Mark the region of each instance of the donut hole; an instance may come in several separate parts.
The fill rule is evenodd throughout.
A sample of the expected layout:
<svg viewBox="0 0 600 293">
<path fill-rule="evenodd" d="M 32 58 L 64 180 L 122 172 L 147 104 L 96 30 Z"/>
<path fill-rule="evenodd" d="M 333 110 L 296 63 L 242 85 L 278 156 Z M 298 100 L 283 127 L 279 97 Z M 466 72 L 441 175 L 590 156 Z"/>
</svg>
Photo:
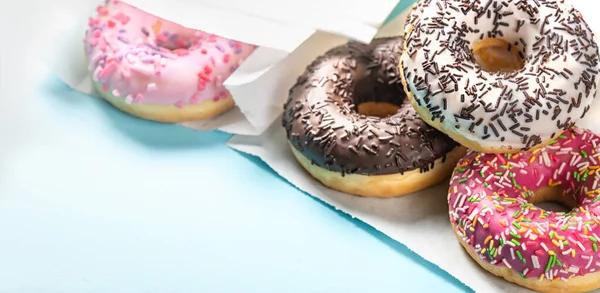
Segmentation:
<svg viewBox="0 0 600 293">
<path fill-rule="evenodd" d="M 478 41 L 472 46 L 472 52 L 476 62 L 480 67 L 482 69 L 488 72 L 512 72 L 520 70 L 524 67 L 524 54 L 519 43 L 511 43 L 502 39 L 496 38 L 489 38 Z"/>
<path fill-rule="evenodd" d="M 155 38 L 155 43 L 158 47 L 173 51 L 178 50 L 186 50 L 190 49 L 193 45 L 199 41 L 199 39 L 197 36 L 174 31 L 167 30 L 163 28 L 163 23 L 160 21 L 158 21 L 150 27 L 150 31 L 154 32 Z"/>
<path fill-rule="evenodd" d="M 186 38 L 185 36 L 181 36 L 175 33 L 171 33 L 167 31 L 162 31 L 157 35 L 156 42 L 157 46 L 173 51 L 182 49 L 187 51 L 191 47 L 194 42 L 193 38 Z"/>
<path fill-rule="evenodd" d="M 400 83 L 384 83 L 379 80 L 381 77 L 376 74 L 366 74 L 368 75 L 356 81 L 354 88 L 354 96 L 353 100 L 359 114 L 369 116 L 383 118 L 391 116 L 398 112 L 406 101 L 406 96 Z"/>
<path fill-rule="evenodd" d="M 545 187 L 535 191 L 533 196 L 530 202 L 539 208 L 547 211 L 556 212 L 560 212 L 565 213 L 570 211 L 578 205 L 574 197 L 564 193 L 563 189 L 556 187 Z"/>
<path fill-rule="evenodd" d="M 358 113 L 362 115 L 378 117 L 383 118 L 388 117 L 397 113 L 400 108 L 396 105 L 390 103 L 384 102 L 365 102 L 358 105 Z"/>
</svg>

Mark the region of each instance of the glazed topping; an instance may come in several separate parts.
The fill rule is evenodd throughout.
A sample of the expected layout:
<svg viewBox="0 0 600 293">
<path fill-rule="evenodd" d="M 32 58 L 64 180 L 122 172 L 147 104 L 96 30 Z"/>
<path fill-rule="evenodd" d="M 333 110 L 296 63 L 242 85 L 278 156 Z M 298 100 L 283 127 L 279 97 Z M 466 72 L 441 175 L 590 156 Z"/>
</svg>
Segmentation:
<svg viewBox="0 0 600 293">
<path fill-rule="evenodd" d="M 434 162 L 457 146 L 453 141 L 421 120 L 408 102 L 402 87 L 398 70 L 398 62 L 403 42 L 402 38 L 375 39 L 370 45 L 353 42 L 332 49 L 312 63 L 290 91 L 290 97 L 284 107 L 283 122 L 289 142 L 306 157 L 318 166 L 345 174 L 363 174 L 372 175 L 401 173 L 418 169 L 425 172 L 434 166 Z M 376 108 L 381 104 L 393 109 L 398 108 L 393 115 L 385 117 L 367 116 L 358 113 L 358 105 L 364 105 L 368 108 Z"/>
<path fill-rule="evenodd" d="M 525 278 L 566 279 L 600 270 L 600 220 L 598 216 L 600 212 L 600 138 L 588 130 L 575 129 L 566 131 L 548 146 L 517 155 L 503 154 L 482 154 L 469 151 L 466 157 L 460 161 L 451 181 L 449 193 L 450 219 L 465 242 L 483 259 L 495 265 L 508 267 L 519 273 Z M 550 212 L 531 204 L 539 190 L 557 189 L 565 193 L 559 194 L 563 202 L 571 202 L 574 206 L 570 212 Z"/>
<path fill-rule="evenodd" d="M 126 103 L 171 104 L 180 107 L 186 104 L 195 104 L 208 100 L 218 101 L 229 96 L 222 84 L 252 52 L 256 47 L 196 30 L 188 29 L 174 23 L 157 18 L 123 2 L 110 0 L 106 6 L 97 7 L 97 16 L 90 18 L 85 41 L 85 48 L 93 75 L 94 81 L 100 83 L 103 91 L 124 99 Z"/>
<path fill-rule="evenodd" d="M 508 146 L 520 149 L 528 149 L 553 138 L 563 130 L 569 128 L 588 112 L 598 87 L 598 48 L 592 32 L 577 10 L 562 0 L 511 1 L 428 0 L 420 0 L 407 19 L 407 50 L 402 62 L 404 74 L 410 90 L 415 94 L 416 103 L 428 111 L 427 119 L 439 122 L 470 140 L 478 142 L 486 148 L 500 148 Z M 481 42 L 504 43 L 506 52 L 518 61 L 523 61 L 523 66 L 509 66 L 510 70 L 487 71 L 480 68 L 473 52 Z"/>
</svg>

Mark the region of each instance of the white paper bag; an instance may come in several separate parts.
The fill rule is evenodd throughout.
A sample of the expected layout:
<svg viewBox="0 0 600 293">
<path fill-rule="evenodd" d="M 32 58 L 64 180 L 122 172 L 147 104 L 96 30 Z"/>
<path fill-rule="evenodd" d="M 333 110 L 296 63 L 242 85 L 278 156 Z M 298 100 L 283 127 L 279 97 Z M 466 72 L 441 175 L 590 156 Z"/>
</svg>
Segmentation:
<svg viewBox="0 0 600 293">
<path fill-rule="evenodd" d="M 220 27 L 230 25 L 232 37 L 239 31 L 237 27 L 238 23 L 246 23 L 248 18 L 256 18 L 260 20 L 323 31 L 364 42 L 370 42 L 382 24 L 394 7 L 398 4 L 399 0 L 311 0 L 293 1 L 271 0 L 174 0 L 166 1 L 124 0 L 127 2 L 161 17 L 168 19 L 177 19 L 180 24 L 191 27 L 205 28 L 210 31 L 209 27 L 218 24 L 218 31 L 225 31 Z M 216 12 L 221 10 L 235 11 L 231 18 L 221 19 Z M 273 35 L 262 35 L 262 37 L 272 40 Z M 229 24 L 220 24 L 225 22 Z"/>
<path fill-rule="evenodd" d="M 300 22 L 285 22 L 252 12 L 244 11 L 244 5 L 235 8 L 227 5 L 215 5 L 215 1 L 207 0 L 202 1 L 176 0 L 150 1 L 126 0 L 124 1 L 161 17 L 178 23 L 187 27 L 201 30 L 238 41 L 259 46 L 223 84 L 231 91 L 236 103 L 236 107 L 212 119 L 182 123 L 185 126 L 201 130 L 218 129 L 235 134 L 256 135 L 264 131 L 282 111 L 270 94 L 271 89 L 264 87 L 274 84 L 273 80 L 289 75 L 281 75 L 282 71 L 287 74 L 293 72 L 297 63 L 285 62 L 285 58 L 322 27 L 308 26 L 306 19 L 313 19 L 314 15 L 295 16 L 294 20 L 305 19 L 304 23 Z M 57 0 L 44 4 L 45 17 L 39 20 L 41 30 L 39 43 L 53 44 L 42 52 L 43 61 L 56 75 L 73 89 L 89 95 L 95 95 L 91 81 L 91 74 L 87 69 L 87 62 L 84 55 L 83 42 L 89 17 L 94 15 L 96 7 L 103 4 L 104 0 Z M 382 23 L 393 8 L 393 4 L 372 9 L 363 20 L 371 24 L 363 24 L 372 28 Z M 322 47 L 336 43 L 327 43 L 328 39 L 316 45 L 314 54 L 320 53 Z M 360 26 L 362 20 L 353 20 L 352 15 L 344 18 L 355 26 Z M 287 7 L 279 6 L 281 15 L 289 15 L 293 13 Z M 356 37 L 370 41 L 367 34 Z M 304 50 L 303 55 L 310 55 L 310 48 Z M 258 1 L 262 6 L 268 2 Z M 399 1 L 384 0 L 390 3 Z M 287 80 L 283 80 L 281 84 L 286 84 Z M 321 0 L 323 4 L 328 0 Z"/>
<path fill-rule="evenodd" d="M 227 144 L 234 149 L 259 157 L 281 176 L 297 188 L 313 196 L 384 233 L 393 239 L 403 244 L 426 260 L 434 264 L 477 292 L 493 293 L 498 292 L 523 293 L 531 291 L 498 278 L 480 268 L 465 251 L 457 240 L 451 228 L 448 213 L 447 195 L 448 187 L 447 182 L 403 197 L 386 199 L 369 198 L 350 195 L 327 188 L 311 176 L 297 163 L 290 150 L 285 136 L 285 132 L 278 117 L 273 125 L 265 132 L 259 136 L 248 136 L 236 135 Z M 578 125 L 592 130 L 600 134 L 600 95 L 586 117 Z M 407 10 L 381 29 L 379 37 L 401 35 Z M 592 14 L 594 4 L 585 0 L 572 0 L 578 8 L 586 7 Z M 583 14 L 596 32 L 600 32 L 600 22 Z"/>
</svg>

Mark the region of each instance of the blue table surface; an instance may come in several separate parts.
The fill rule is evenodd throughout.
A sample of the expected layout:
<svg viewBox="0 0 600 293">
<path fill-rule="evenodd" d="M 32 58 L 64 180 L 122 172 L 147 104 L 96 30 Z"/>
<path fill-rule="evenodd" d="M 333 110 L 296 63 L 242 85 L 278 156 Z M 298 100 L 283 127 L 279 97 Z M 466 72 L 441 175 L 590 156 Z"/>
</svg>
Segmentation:
<svg viewBox="0 0 600 293">
<path fill-rule="evenodd" d="M 470 292 L 467 287 L 405 247 L 363 223 L 337 211 L 291 186 L 258 159 L 232 150 L 225 145 L 231 135 L 216 131 L 200 132 L 175 125 L 160 124 L 134 118 L 116 110 L 103 101 L 74 92 L 55 78 L 50 77 L 28 101 L 28 115 L 14 120 L 12 140 L 3 143 L 4 158 L 0 163 L 0 292 L 112 292 L 178 292 L 328 292 Z"/>
</svg>

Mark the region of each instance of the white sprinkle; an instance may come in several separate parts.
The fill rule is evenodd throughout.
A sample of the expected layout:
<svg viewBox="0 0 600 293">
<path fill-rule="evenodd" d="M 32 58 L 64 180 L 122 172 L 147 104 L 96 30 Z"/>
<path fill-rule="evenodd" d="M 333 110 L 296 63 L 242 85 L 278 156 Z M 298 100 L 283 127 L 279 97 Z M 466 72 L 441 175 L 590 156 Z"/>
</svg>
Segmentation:
<svg viewBox="0 0 600 293">
<path fill-rule="evenodd" d="M 464 203 L 467 197 L 463 194 L 463 196 L 460 202 L 460 206 L 459 204 L 460 207 L 464 207 Z"/>
<path fill-rule="evenodd" d="M 576 153 L 575 160 L 573 164 L 573 165 L 577 165 L 582 159 L 582 156 L 578 153 Z"/>
<path fill-rule="evenodd" d="M 581 242 L 579 241 L 576 242 L 576 243 L 582 251 L 585 251 L 585 249 Z"/>
<path fill-rule="evenodd" d="M 582 171 L 588 168 L 590 164 L 590 162 L 586 162 L 588 161 L 580 163 L 577 165 L 578 171 Z"/>
<path fill-rule="evenodd" d="M 566 255 L 571 253 L 572 249 L 573 248 L 571 248 L 567 250 L 562 252 L 563 255 Z"/>
<path fill-rule="evenodd" d="M 116 89 L 115 88 L 112 92 L 112 95 L 116 97 L 119 97 L 120 96 L 120 92 Z"/>
<path fill-rule="evenodd" d="M 540 244 L 545 251 L 548 252 L 549 250 L 547 246 L 546 247 L 545 243 L 541 242 Z"/>
<path fill-rule="evenodd" d="M 538 180 L 537 185 L 537 186 L 541 186 L 542 183 L 544 179 L 544 177 L 545 176 L 541 175 Z"/>
<path fill-rule="evenodd" d="M 534 268 L 535 269 L 541 268 L 540 267 L 540 265 L 538 257 L 539 256 L 533 255 L 531 257 Z"/>
<path fill-rule="evenodd" d="M 147 86 L 147 90 L 150 91 L 155 91 L 157 88 L 156 83 L 149 83 Z"/>
<path fill-rule="evenodd" d="M 476 209 L 474 209 L 470 215 L 469 217 L 468 215 L 468 219 L 472 221 L 474 219 L 475 215 L 476 215 L 480 212 L 479 211 L 476 207 Z"/>
<path fill-rule="evenodd" d="M 587 265 L 586 265 L 585 269 L 587 270 L 591 265 L 593 261 L 593 256 L 590 256 L 590 258 Z"/>
<path fill-rule="evenodd" d="M 579 272 L 580 268 L 577 266 L 571 265 L 568 270 L 568 272 L 576 274 Z"/>
<path fill-rule="evenodd" d="M 525 268 L 524 272 L 523 270 L 523 275 L 526 276 L 529 271 L 529 268 Z"/>
<path fill-rule="evenodd" d="M 514 250 L 511 246 L 510 251 L 510 252 L 512 260 L 516 259 L 515 258 Z"/>
<path fill-rule="evenodd" d="M 505 257 L 503 260 L 503 262 L 507 268 L 508 267 L 510 270 L 512 267 L 508 262 Z"/>
<path fill-rule="evenodd" d="M 551 163 L 547 152 L 543 150 L 542 155 L 544 159 L 544 162 L 547 167 L 551 167 Z"/>
<path fill-rule="evenodd" d="M 538 230 L 541 234 L 545 234 L 546 233 L 546 229 L 539 224 L 541 223 L 537 223 L 535 224 Z"/>
<path fill-rule="evenodd" d="M 457 196 L 455 201 L 453 207 L 454 210 L 457 206 L 460 200 L 464 198 L 465 196 L 463 194 L 459 194 L 458 198 Z M 462 206 L 461 204 L 460 206 Z"/>
</svg>

